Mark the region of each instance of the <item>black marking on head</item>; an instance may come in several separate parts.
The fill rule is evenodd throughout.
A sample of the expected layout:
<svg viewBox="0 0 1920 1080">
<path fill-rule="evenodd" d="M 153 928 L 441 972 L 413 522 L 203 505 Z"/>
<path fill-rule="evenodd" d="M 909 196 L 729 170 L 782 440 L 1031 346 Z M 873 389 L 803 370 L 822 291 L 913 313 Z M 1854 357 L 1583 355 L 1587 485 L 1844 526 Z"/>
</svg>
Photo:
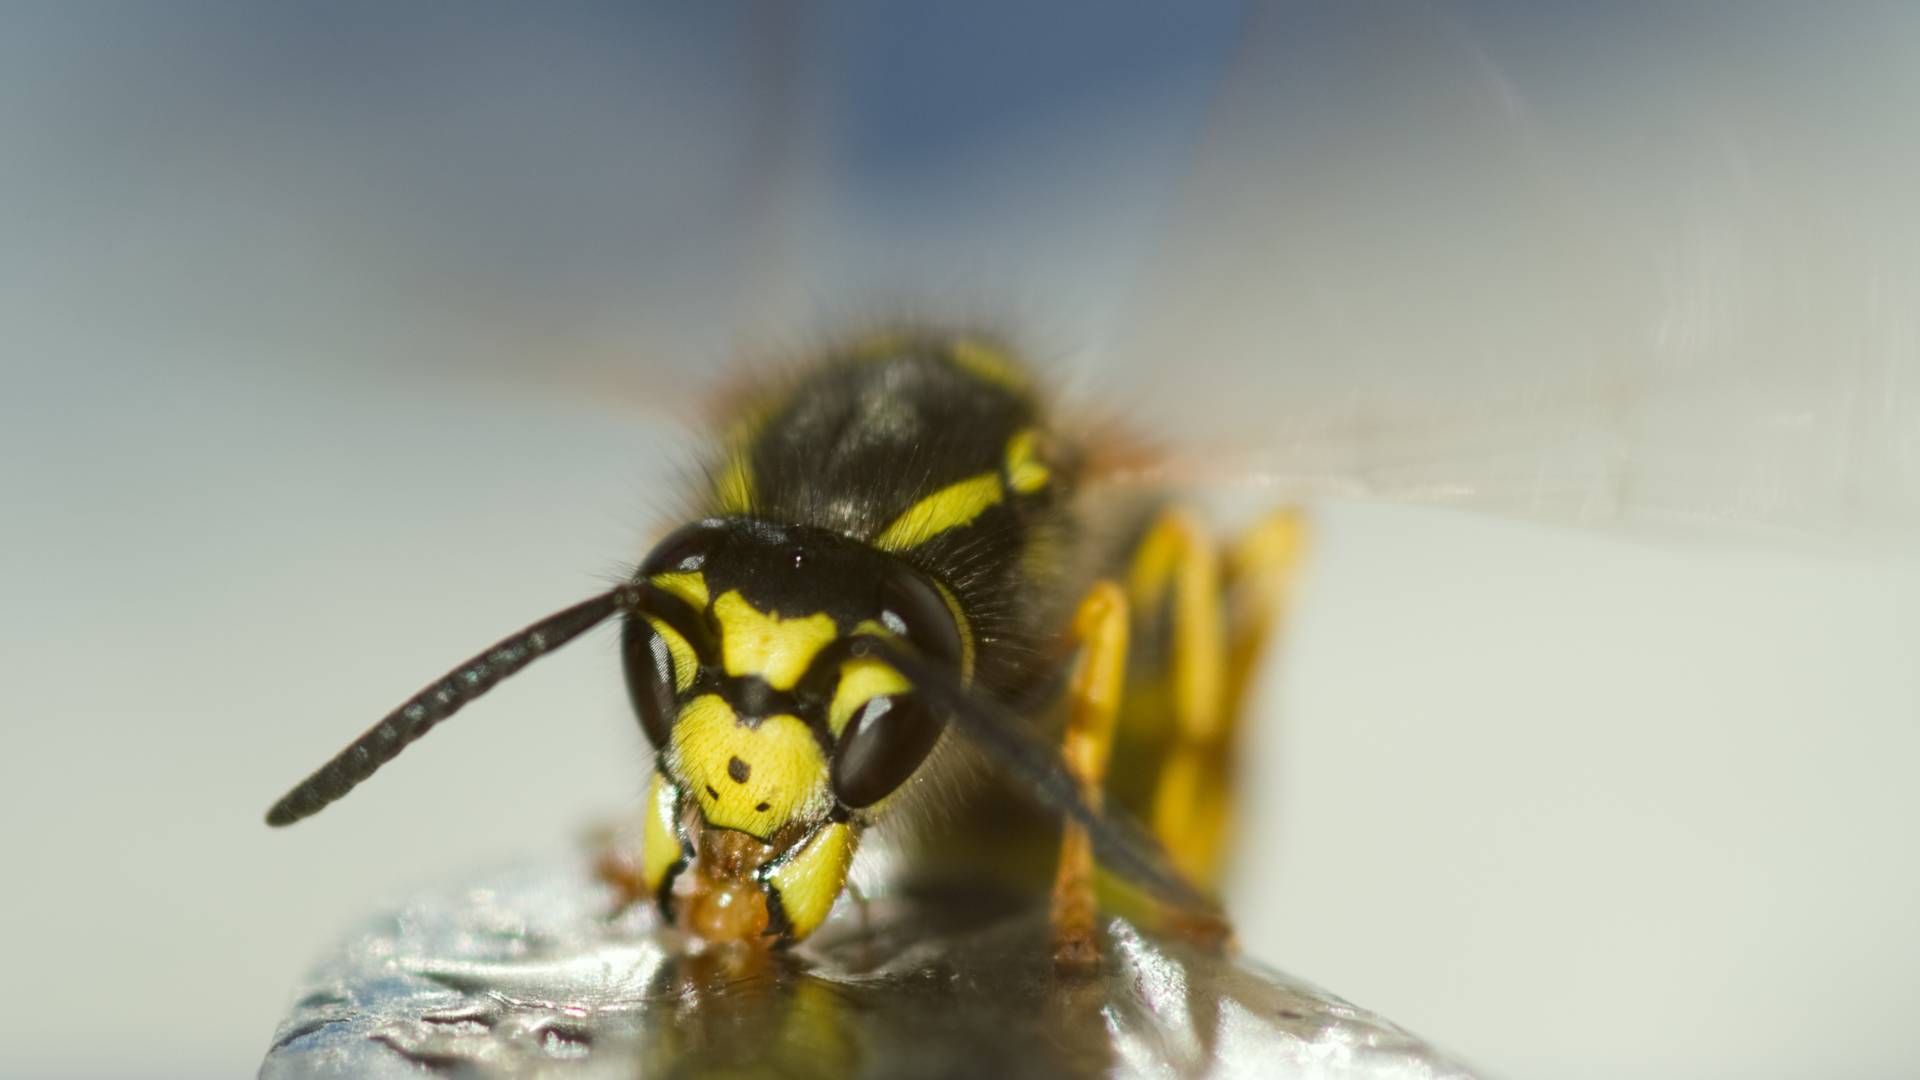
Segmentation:
<svg viewBox="0 0 1920 1080">
<path fill-rule="evenodd" d="M 872 617 L 878 599 L 875 586 L 889 557 L 844 534 L 805 525 L 779 525 L 756 519 L 718 519 L 713 525 L 716 537 L 702 571 L 711 596 L 718 597 L 735 590 L 756 611 L 786 619 L 824 614 L 843 627 Z"/>
<path fill-rule="evenodd" d="M 770 802 L 763 801 L 755 805 L 755 812 L 764 812 L 770 809 Z"/>
<path fill-rule="evenodd" d="M 737 756 L 731 756 L 727 766 L 728 776 L 737 784 L 745 784 L 749 778 L 751 773 L 751 767 Z M 761 809 L 765 809 L 765 804 L 761 804 Z"/>
<path fill-rule="evenodd" d="M 727 676 L 722 683 L 724 696 L 733 710 L 736 725 L 756 730 L 768 716 L 795 712 L 798 706 L 792 695 L 775 689 L 759 675 Z"/>
<path fill-rule="evenodd" d="M 719 796 L 719 792 L 710 784 L 703 785 L 708 795 L 713 799 L 718 800 Z"/>
</svg>

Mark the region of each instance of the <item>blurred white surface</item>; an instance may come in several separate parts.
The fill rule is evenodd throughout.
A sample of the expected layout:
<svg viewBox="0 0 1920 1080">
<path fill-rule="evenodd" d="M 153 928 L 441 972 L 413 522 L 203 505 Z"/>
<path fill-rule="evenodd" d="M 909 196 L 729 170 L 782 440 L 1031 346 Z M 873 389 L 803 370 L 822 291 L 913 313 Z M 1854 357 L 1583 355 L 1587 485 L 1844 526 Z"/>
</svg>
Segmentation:
<svg viewBox="0 0 1920 1080">
<path fill-rule="evenodd" d="M 1897 1076 L 1913 1070 L 1920 1041 L 1904 1018 L 1920 1001 L 1909 976 L 1920 957 L 1914 914 L 1920 879 L 1909 838 L 1920 800 L 1908 776 L 1920 744 L 1920 576 L 1757 553 L 1639 547 L 1567 533 L 1421 511 L 1349 508 L 1321 513 L 1316 561 L 1297 610 L 1293 645 L 1273 671 L 1253 750 L 1241 875 L 1233 894 L 1251 948 L 1512 1076 Z"/>
<path fill-rule="evenodd" d="M 836 7 L 772 53 L 747 18 L 596 15 L 553 31 L 507 19 L 310 20 L 234 7 L 124 21 L 50 4 L 9 10 L 1 40 L 1 247 L 0 496 L 0 673 L 12 749 L 0 762 L 12 887 L 0 904 L 16 935 L 0 1005 L 0 1072 L 36 1075 L 231 1074 L 253 1068 L 303 964 L 366 911 L 419 885 L 569 842 L 584 821 L 637 800 L 645 754 L 604 632 L 514 680 L 325 816 L 281 834 L 259 824 L 267 803 L 376 716 L 465 654 L 618 573 L 673 510 L 681 415 L 738 342 L 806 335 L 832 316 L 919 302 L 1027 330 L 1076 390 L 1283 467 L 1288 453 L 1386 492 L 1591 519 L 1513 478 L 1551 476 L 1551 492 L 1629 492 L 1609 510 L 1681 510 L 1911 542 L 1915 352 L 1912 15 L 1901 8 L 1687 17 L 1414 5 L 1393 18 L 1291 18 L 1272 111 L 1206 111 L 1236 45 L 1232 12 L 1184 38 L 1135 12 L 1088 39 L 1071 22 L 920 29 Z M 1593 535 L 1413 508 L 1324 504 L 1293 626 L 1256 723 L 1237 908 L 1250 949 L 1492 1069 L 1518 1075 L 1888 1075 L 1920 1069 L 1915 1035 L 1916 794 L 1903 775 L 1920 741 L 1920 575 L 1895 561 Z M 1750 354 L 1769 378 L 1749 400 L 1698 391 L 1675 373 L 1736 371 Z M 1621 372 L 1653 374 L 1655 414 L 1609 412 Z M 1066 79 L 1044 34 L 1126 62 Z M 960 80 L 987 54 L 1008 91 L 994 113 Z M 1278 209 L 1235 230 L 1236 175 Z M 651 410 L 610 403 L 607 382 L 658 393 Z M 1152 69 L 1128 29 L 1186 64 Z M 955 56 L 920 84 L 905 56 Z M 1619 450 L 1656 471 L 1622 486 Z M 484 830 L 443 828 L 450 805 Z M 1336 438 L 1296 440 L 1302 416 Z M 767 130 L 806 136 L 772 153 Z"/>
</svg>

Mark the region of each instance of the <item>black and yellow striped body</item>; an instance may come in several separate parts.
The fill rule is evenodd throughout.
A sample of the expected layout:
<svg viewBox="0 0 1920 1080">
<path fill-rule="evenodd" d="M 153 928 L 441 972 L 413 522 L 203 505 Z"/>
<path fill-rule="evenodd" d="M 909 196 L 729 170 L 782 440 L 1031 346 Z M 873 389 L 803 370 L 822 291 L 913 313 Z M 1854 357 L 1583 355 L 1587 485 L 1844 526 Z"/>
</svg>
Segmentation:
<svg viewBox="0 0 1920 1080">
<path fill-rule="evenodd" d="M 488 688 L 609 617 L 624 619 L 623 662 L 639 724 L 658 753 L 635 857 L 613 879 L 706 941 L 801 940 L 819 927 L 843 889 L 862 831 L 949 772 L 981 796 L 936 839 L 946 871 L 1011 870 L 1057 835 L 1048 822 L 1067 821 L 1055 884 L 1062 955 L 1086 958 L 1091 937 L 1091 857 L 1186 911 L 1208 906 L 1189 882 L 1208 880 L 1219 849 L 1233 716 L 1298 532 L 1285 521 L 1227 555 L 1226 571 L 1198 521 L 1110 491 L 1096 509 L 1080 505 L 1092 455 L 1054 422 L 1030 379 L 1009 356 L 978 339 L 928 333 L 870 336 L 739 399 L 694 500 L 697 519 L 665 536 L 621 585 L 542 619 L 475 656 L 400 706 L 274 805 L 267 820 L 282 826 L 319 811 Z M 1109 799 L 1122 816 L 1147 816 L 1174 864 L 1102 812 Z M 981 755 L 985 770 L 944 769 L 935 751 L 962 742 Z M 1024 789 L 1043 821 L 1022 814 L 1008 788 Z"/>
<path fill-rule="evenodd" d="M 1058 631 L 1051 624 L 1063 609 L 1061 584 L 1076 566 L 1072 543 L 1079 535 L 1073 500 L 1082 454 L 1050 424 L 1051 418 L 1027 375 L 998 348 L 971 337 L 880 335 L 830 355 L 786 383 L 745 402 L 713 477 L 708 513 L 811 526 L 837 533 L 912 564 L 953 595 L 972 650 L 972 682 L 991 694 L 1016 696 L 1033 677 L 1040 647 Z"/>
<path fill-rule="evenodd" d="M 891 660 L 849 653 L 863 639 L 940 663 L 944 680 L 1005 702 L 1018 701 L 1047 667 L 1076 546 L 1071 494 L 1080 457 L 1048 429 L 1044 408 L 1025 375 L 998 351 L 970 338 L 911 335 L 869 338 L 743 400 L 708 475 L 697 522 L 664 541 L 635 577 L 685 610 L 679 620 L 655 612 L 630 615 L 626 647 L 629 682 L 643 725 L 660 753 L 641 862 L 642 889 L 708 939 L 777 932 L 791 939 L 811 933 L 839 893 L 861 830 L 878 819 L 917 775 L 941 738 L 947 714 Z M 739 915 L 756 901 L 740 884 L 750 878 L 764 890 L 767 928 Z"/>
</svg>

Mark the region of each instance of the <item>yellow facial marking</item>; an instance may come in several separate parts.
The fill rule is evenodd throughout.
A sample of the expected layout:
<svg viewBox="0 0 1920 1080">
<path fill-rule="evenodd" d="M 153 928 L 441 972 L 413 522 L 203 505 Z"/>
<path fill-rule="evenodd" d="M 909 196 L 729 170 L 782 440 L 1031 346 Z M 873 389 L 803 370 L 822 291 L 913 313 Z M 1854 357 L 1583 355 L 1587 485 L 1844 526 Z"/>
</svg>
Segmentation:
<svg viewBox="0 0 1920 1080">
<path fill-rule="evenodd" d="M 758 675 L 776 690 L 790 690 L 805 672 L 817 652 L 836 638 L 838 631 L 831 617 L 823 613 L 786 619 L 758 611 L 736 591 L 728 591 L 713 604 L 713 613 L 720 626 L 723 667 L 730 676 Z"/>
<path fill-rule="evenodd" d="M 1027 377 L 1006 354 L 977 340 L 961 338 L 949 344 L 948 353 L 953 363 L 984 381 L 1012 390 L 1024 390 L 1027 385 Z"/>
<path fill-rule="evenodd" d="M 888 664 L 869 658 L 842 663 L 840 679 L 829 707 L 829 728 L 837 739 L 859 708 L 874 697 L 905 692 L 911 689 L 911 684 Z"/>
<path fill-rule="evenodd" d="M 1034 429 L 1025 429 L 1014 435 L 1009 441 L 1006 448 L 1006 467 L 1009 487 L 1015 492 L 1021 494 L 1031 494 L 1044 488 L 1048 482 L 1050 474 L 1048 468 L 1038 460 L 1035 449 L 1036 433 Z"/>
<path fill-rule="evenodd" d="M 641 869 L 644 886 L 651 893 L 658 893 L 673 865 L 686 855 L 677 833 L 676 826 L 677 795 L 674 786 L 657 772 L 652 779 L 642 831 Z"/>
<path fill-rule="evenodd" d="M 684 692 L 690 687 L 698 673 L 699 664 L 696 652 L 680 633 L 658 618 L 648 615 L 646 621 L 660 637 L 668 650 L 673 666 L 673 677 L 676 690 Z"/>
<path fill-rule="evenodd" d="M 767 883 L 777 891 L 794 939 L 809 936 L 826 917 L 844 886 L 857 838 L 852 826 L 844 822 L 828 825 L 814 833 L 768 875 Z"/>
<path fill-rule="evenodd" d="M 649 579 L 649 584 L 685 601 L 697 610 L 704 610 L 709 602 L 709 592 L 703 574 L 697 571 L 656 574 Z"/>
<path fill-rule="evenodd" d="M 731 707 L 718 695 L 704 694 L 687 703 L 673 729 L 670 765 L 711 826 L 740 830 L 765 840 L 791 821 L 825 813 L 828 799 L 828 765 L 812 732 L 800 718 L 785 714 L 768 717 L 752 728 L 740 722 Z"/>
<path fill-rule="evenodd" d="M 997 473 L 985 473 L 950 485 L 920 500 L 897 517 L 872 543 L 881 550 L 897 552 L 913 548 L 949 530 L 965 526 L 1003 498 L 1001 478 Z"/>
</svg>

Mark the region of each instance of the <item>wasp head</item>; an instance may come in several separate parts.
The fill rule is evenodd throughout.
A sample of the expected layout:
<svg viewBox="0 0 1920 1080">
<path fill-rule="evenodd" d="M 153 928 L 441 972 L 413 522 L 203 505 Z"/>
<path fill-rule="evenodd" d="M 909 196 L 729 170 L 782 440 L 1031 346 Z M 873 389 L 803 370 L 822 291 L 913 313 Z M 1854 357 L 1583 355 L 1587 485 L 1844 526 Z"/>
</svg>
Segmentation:
<svg viewBox="0 0 1920 1080">
<path fill-rule="evenodd" d="M 629 689 L 642 727 L 659 753 L 652 826 L 646 831 L 648 883 L 671 915 L 674 879 L 696 854 L 702 864 L 697 879 L 719 890 L 751 878 L 766 889 L 772 930 L 797 938 L 811 931 L 839 891 L 864 816 L 915 773 L 941 736 L 945 718 L 920 697 L 907 677 L 861 643 L 881 641 L 949 666 L 964 680 L 970 660 L 964 617 L 944 587 L 897 558 L 825 530 L 728 517 L 689 525 L 668 536 L 643 563 L 633 584 L 648 590 L 648 602 L 627 616 L 623 653 Z M 809 893 L 804 913 L 792 893 Z"/>
</svg>

